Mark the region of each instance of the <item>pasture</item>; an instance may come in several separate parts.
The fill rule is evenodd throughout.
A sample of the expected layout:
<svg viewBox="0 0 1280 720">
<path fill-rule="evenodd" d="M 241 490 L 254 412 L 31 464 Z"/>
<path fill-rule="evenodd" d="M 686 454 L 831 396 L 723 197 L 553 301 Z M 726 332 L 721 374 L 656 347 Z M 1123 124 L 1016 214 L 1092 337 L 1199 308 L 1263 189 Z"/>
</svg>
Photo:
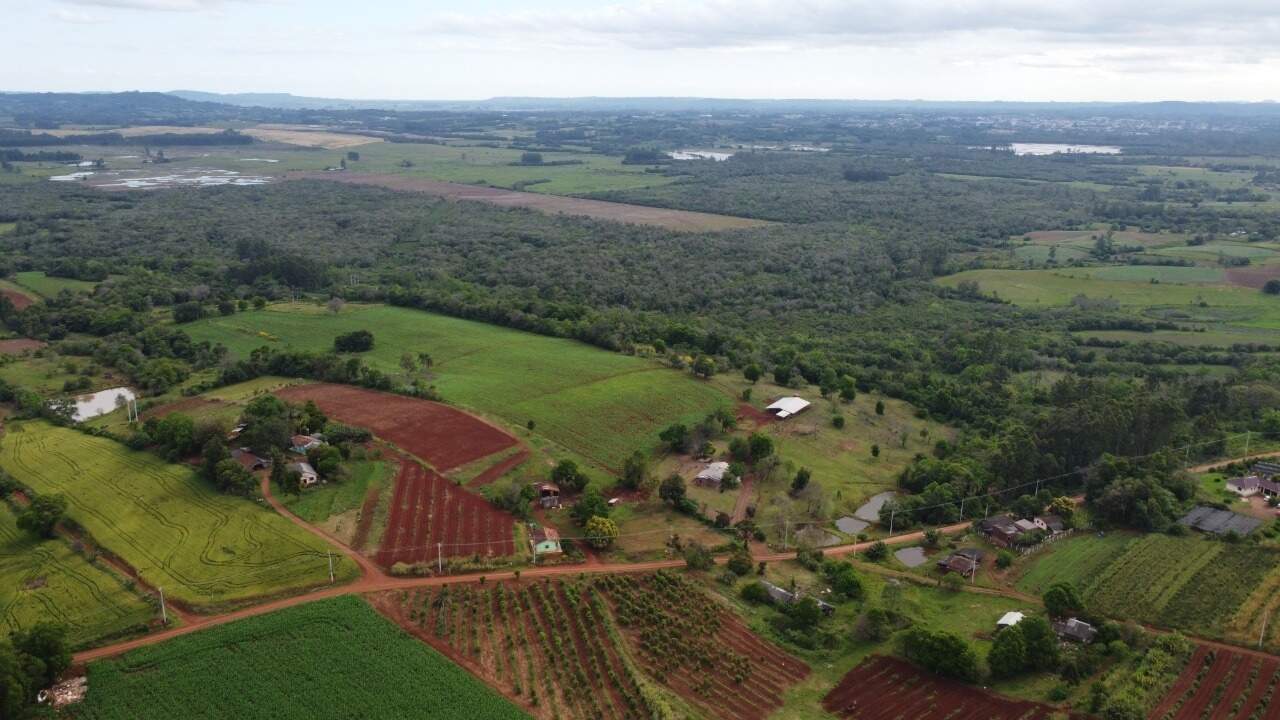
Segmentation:
<svg viewBox="0 0 1280 720">
<path fill-rule="evenodd" d="M 209 318 L 183 327 L 194 339 L 220 342 L 241 358 L 264 344 L 320 351 L 331 350 L 334 336 L 358 329 L 373 329 L 376 347 L 361 356 L 375 368 L 408 379 L 399 362 L 403 353 L 429 353 L 433 367 L 417 374 L 436 386 L 447 401 L 500 419 L 517 428 L 534 421 L 536 433 L 605 467 L 618 468 L 633 450 L 656 446 L 658 430 L 675 421 L 694 422 L 729 400 L 713 386 L 650 361 L 609 352 L 575 342 L 415 310 L 379 305 L 349 305 L 335 316 L 316 305 L 285 304 L 227 317 Z M 278 340 L 263 340 L 263 332 Z"/>
<path fill-rule="evenodd" d="M 97 562 L 91 563 L 62 539 L 41 540 L 17 527 L 15 514 L 8 504 L 0 502 L 0 626 L 6 633 L 25 629 L 40 621 L 54 621 L 66 626 L 71 644 L 78 647 L 92 645 L 97 641 L 127 633 L 159 618 L 159 610 L 126 585 L 126 581 Z"/>
<path fill-rule="evenodd" d="M 10 425 L 0 443 L 0 466 L 37 493 L 61 493 L 69 500 L 68 517 L 86 530 L 100 545 L 132 567 L 149 585 L 163 587 L 168 598 L 196 608 L 214 608 L 261 597 L 297 591 L 328 583 L 328 548 L 323 542 L 272 511 L 245 499 L 222 495 L 200 482 L 191 468 L 167 463 L 149 453 L 131 450 L 114 441 L 37 421 Z M 359 573 L 353 562 L 335 555 L 335 570 L 340 583 Z"/>
<path fill-rule="evenodd" d="M 88 667 L 90 693 L 74 714 L 83 720 L 143 720 L 248 718 L 253 717 L 330 719 L 365 718 L 372 720 L 417 717 L 464 717 L 511 720 L 529 716 L 436 651 L 396 628 L 359 598 L 345 597 L 308 604 L 232 623 L 134 651 L 117 658 L 91 663 Z"/>
<path fill-rule="evenodd" d="M 47 276 L 43 271 L 27 271 L 15 273 L 14 282 L 18 285 L 31 291 L 43 297 L 53 297 L 63 290 L 68 290 L 73 292 L 84 291 L 91 291 L 98 283 L 67 278 Z"/>
</svg>

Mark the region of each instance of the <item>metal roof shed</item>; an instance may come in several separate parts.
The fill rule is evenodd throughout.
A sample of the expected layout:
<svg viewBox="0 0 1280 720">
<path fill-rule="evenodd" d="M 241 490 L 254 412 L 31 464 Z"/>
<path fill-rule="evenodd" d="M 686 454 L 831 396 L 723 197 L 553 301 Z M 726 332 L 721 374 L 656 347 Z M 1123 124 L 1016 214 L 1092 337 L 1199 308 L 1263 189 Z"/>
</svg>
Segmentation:
<svg viewBox="0 0 1280 720">
<path fill-rule="evenodd" d="M 794 396 L 787 396 L 779 399 L 773 403 L 767 406 L 766 410 L 776 415 L 779 419 L 784 419 L 800 412 L 809 407 L 810 403 L 802 398 Z"/>
</svg>

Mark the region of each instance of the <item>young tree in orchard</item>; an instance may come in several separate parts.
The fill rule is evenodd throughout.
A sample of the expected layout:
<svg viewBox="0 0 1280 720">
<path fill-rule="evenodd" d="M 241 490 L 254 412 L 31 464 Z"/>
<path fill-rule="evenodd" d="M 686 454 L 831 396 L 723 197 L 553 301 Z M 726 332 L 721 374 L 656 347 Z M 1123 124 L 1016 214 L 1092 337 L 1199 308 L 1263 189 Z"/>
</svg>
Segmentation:
<svg viewBox="0 0 1280 720">
<path fill-rule="evenodd" d="M 759 364 L 753 362 L 747 365 L 743 370 L 744 379 L 753 384 L 759 381 L 762 375 L 762 370 Z"/>
</svg>

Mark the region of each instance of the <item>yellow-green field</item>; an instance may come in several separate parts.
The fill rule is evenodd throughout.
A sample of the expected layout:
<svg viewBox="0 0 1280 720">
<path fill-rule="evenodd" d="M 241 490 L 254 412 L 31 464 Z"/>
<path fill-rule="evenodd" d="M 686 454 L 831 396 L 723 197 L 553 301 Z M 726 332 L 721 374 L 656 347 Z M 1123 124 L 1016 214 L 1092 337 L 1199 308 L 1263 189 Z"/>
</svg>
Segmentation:
<svg viewBox="0 0 1280 720">
<path fill-rule="evenodd" d="M 41 540 L 17 527 L 15 514 L 7 504 L 0 502 L 0 626 L 10 632 L 25 629 L 40 621 L 55 621 L 66 627 L 73 645 L 81 646 L 137 628 L 158 617 L 159 611 L 126 586 L 125 581 L 99 563 L 91 563 L 62 539 Z"/>
<path fill-rule="evenodd" d="M 328 583 L 328 546 L 267 508 L 246 499 L 218 494 L 199 480 L 191 467 L 166 463 L 150 453 L 131 450 L 114 441 L 36 421 L 8 424 L 0 446 L 0 465 L 24 485 L 39 493 L 60 493 L 69 500 L 68 517 L 83 528 L 100 545 L 132 566 L 147 583 L 164 588 L 168 597 L 195 606 L 214 606 L 309 588 Z M 334 556 L 339 583 L 354 578 L 359 570 L 347 558 Z"/>
</svg>

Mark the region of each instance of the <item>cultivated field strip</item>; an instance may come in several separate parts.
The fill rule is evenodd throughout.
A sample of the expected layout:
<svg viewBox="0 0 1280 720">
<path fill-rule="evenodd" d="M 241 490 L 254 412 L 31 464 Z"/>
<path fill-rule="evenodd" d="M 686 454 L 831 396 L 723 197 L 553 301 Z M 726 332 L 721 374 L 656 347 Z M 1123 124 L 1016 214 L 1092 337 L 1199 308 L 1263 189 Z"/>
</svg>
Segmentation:
<svg viewBox="0 0 1280 720">
<path fill-rule="evenodd" d="M 1161 701 L 1148 716 L 1148 720 L 1200 720 L 1204 718 L 1227 720 L 1274 720 L 1280 717 L 1280 698 L 1275 697 L 1280 687 L 1280 658 L 1272 658 L 1215 647 L 1199 645 L 1180 675 Z"/>
<path fill-rule="evenodd" d="M 1007 698 L 925 672 L 902 660 L 876 655 L 865 660 L 847 673 L 822 701 L 823 708 L 834 715 L 854 720 L 1043 720 L 1060 711 L 1053 707 L 1033 702 Z"/>
<path fill-rule="evenodd" d="M 26 423 L 9 428 L 0 447 L 0 463 L 25 485 L 40 493 L 62 493 L 69 502 L 68 517 L 87 530 L 96 542 L 134 568 L 147 583 L 164 588 L 170 599 L 197 606 L 252 598 L 322 584 L 328 581 L 328 547 L 281 517 L 246 500 L 218 494 L 198 480 L 190 468 L 169 464 L 143 452 L 134 452 L 113 441 L 42 423 Z M 340 579 L 355 575 L 354 564 L 340 557 L 335 564 Z"/>
<path fill-rule="evenodd" d="M 758 720 L 782 705 L 783 692 L 808 674 L 808 666 L 756 637 L 700 588 L 676 575 L 660 573 L 643 576 L 607 576 L 526 583 L 456 586 L 407 593 L 393 592 L 380 594 L 373 603 L 412 632 L 520 702 L 538 717 L 584 720 L 652 717 L 656 706 L 668 703 L 655 688 L 658 684 L 717 718 Z"/>
<path fill-rule="evenodd" d="M 342 422 L 368 429 L 380 438 L 393 443 L 443 472 L 504 450 L 516 444 L 516 440 L 505 432 L 457 409 L 435 402 L 343 385 L 323 384 L 309 384 L 286 388 L 275 393 L 289 402 L 313 401 L 328 415 Z"/>
<path fill-rule="evenodd" d="M 42 620 L 53 620 L 67 627 L 70 640 L 76 645 L 85 644 L 140 626 L 158 617 L 158 611 L 123 584 L 122 580 L 77 554 L 62 540 L 38 540 L 17 528 L 15 516 L 6 505 L 0 504 L 0 628 L 11 632 L 24 629 Z"/>
<path fill-rule="evenodd" d="M 438 557 L 505 557 L 515 553 L 513 530 L 515 517 L 405 456 L 400 463 L 386 528 L 375 560 L 386 569 L 397 563 L 435 562 Z"/>
</svg>

